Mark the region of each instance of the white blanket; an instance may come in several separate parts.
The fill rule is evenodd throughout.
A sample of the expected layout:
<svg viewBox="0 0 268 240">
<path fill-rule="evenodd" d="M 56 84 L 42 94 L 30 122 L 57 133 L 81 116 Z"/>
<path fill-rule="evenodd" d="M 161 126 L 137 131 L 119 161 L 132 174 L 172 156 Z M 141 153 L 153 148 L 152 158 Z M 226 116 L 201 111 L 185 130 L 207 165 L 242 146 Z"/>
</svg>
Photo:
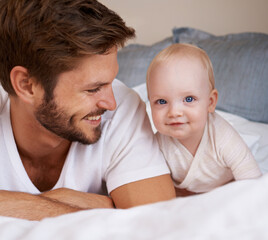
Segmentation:
<svg viewBox="0 0 268 240">
<path fill-rule="evenodd" d="M 247 180 L 231 183 L 205 194 L 177 199 L 160 203 L 147 205 L 126 210 L 106 209 L 101 209 L 89 210 L 65 215 L 58 217 L 45 219 L 39 222 L 34 222 L 12 218 L 4 217 L 0 217 L 0 239 L 7 240 L 12 240 L 16 239 L 23 240 L 73 239 L 77 240 L 88 239 L 120 239 L 124 240 L 155 239 L 210 239 L 214 240 L 219 239 L 227 239 L 260 240 L 268 239 L 268 173 L 261 178 L 253 180 Z"/>
</svg>

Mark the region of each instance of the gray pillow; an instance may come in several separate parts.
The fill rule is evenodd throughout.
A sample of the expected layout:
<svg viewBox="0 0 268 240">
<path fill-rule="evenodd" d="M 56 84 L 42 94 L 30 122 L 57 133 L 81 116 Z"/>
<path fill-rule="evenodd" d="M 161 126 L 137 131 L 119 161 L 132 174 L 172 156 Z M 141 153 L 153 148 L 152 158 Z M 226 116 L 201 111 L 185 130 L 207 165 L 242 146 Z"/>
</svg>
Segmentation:
<svg viewBox="0 0 268 240">
<path fill-rule="evenodd" d="M 218 109 L 239 115 L 253 121 L 268 123 L 268 35 L 260 33 L 248 33 L 230 34 L 223 36 L 216 36 L 196 29 L 188 28 L 178 28 L 173 30 L 173 38 L 175 43 L 181 42 L 185 42 L 194 44 L 205 50 L 208 54 L 212 62 L 214 70 L 216 87 L 219 92 L 219 100 L 217 106 Z"/>
<path fill-rule="evenodd" d="M 118 52 L 118 58 L 119 70 L 118 74 L 116 78 L 120 80 L 125 83 L 129 87 L 133 87 L 146 82 L 146 77 L 147 69 L 150 63 L 156 54 L 173 43 L 172 37 L 170 37 L 165 39 L 160 42 L 150 45 L 131 44 L 125 47 Z"/>
</svg>

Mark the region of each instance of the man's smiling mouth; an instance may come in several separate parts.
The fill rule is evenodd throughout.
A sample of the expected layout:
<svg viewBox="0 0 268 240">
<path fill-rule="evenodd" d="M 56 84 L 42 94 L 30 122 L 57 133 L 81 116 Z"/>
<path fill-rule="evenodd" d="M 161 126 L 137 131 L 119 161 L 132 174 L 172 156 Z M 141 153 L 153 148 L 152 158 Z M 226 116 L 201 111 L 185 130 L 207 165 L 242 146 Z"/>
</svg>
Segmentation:
<svg viewBox="0 0 268 240">
<path fill-rule="evenodd" d="M 101 117 L 101 115 L 96 115 L 98 116 L 89 116 L 85 118 L 86 120 L 95 121 L 100 119 Z"/>
</svg>

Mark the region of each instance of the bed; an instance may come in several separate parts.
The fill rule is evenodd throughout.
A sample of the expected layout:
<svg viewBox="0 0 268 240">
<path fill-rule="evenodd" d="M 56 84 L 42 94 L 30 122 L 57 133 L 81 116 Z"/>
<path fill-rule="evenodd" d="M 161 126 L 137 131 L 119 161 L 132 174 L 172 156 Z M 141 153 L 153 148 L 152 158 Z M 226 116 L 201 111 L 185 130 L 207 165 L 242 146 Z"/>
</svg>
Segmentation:
<svg viewBox="0 0 268 240">
<path fill-rule="evenodd" d="M 159 51 L 175 42 L 187 42 L 195 44 L 207 51 L 214 66 L 216 85 L 219 92 L 219 101 L 216 111 L 234 126 L 250 148 L 261 169 L 263 176 L 257 179 L 233 182 L 207 193 L 194 196 L 179 198 L 169 201 L 141 206 L 125 210 L 113 209 L 97 209 L 68 214 L 57 217 L 44 219 L 38 222 L 6 217 L 0 217 L 0 239 L 6 240 L 61 239 L 175 239 L 259 239 L 257 240 L 268 239 L 268 101 L 268 34 L 252 33 L 230 34 L 223 36 L 216 36 L 193 28 L 177 28 L 172 30 L 172 36 L 150 46 L 131 44 L 121 50 L 118 55 L 119 71 L 117 78 L 136 91 L 145 103 L 149 118 L 151 112 L 147 96 L 145 82 L 146 70 L 151 60 Z"/>
</svg>

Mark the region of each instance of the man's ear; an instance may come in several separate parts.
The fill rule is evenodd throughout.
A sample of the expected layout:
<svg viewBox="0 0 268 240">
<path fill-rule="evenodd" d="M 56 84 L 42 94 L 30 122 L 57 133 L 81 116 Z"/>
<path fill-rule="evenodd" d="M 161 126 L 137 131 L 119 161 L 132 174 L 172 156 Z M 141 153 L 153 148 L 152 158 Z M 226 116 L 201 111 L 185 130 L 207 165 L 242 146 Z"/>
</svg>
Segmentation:
<svg viewBox="0 0 268 240">
<path fill-rule="evenodd" d="M 35 87 L 36 83 L 34 79 L 30 77 L 27 69 L 21 66 L 14 66 L 10 73 L 10 79 L 13 87 L 18 97 L 24 101 L 25 102 L 29 103 L 33 103 L 35 95 Z"/>
<path fill-rule="evenodd" d="M 213 89 L 210 94 L 209 99 L 209 104 L 208 111 L 211 113 L 215 111 L 216 106 L 218 98 L 218 91 L 215 89 Z"/>
</svg>

